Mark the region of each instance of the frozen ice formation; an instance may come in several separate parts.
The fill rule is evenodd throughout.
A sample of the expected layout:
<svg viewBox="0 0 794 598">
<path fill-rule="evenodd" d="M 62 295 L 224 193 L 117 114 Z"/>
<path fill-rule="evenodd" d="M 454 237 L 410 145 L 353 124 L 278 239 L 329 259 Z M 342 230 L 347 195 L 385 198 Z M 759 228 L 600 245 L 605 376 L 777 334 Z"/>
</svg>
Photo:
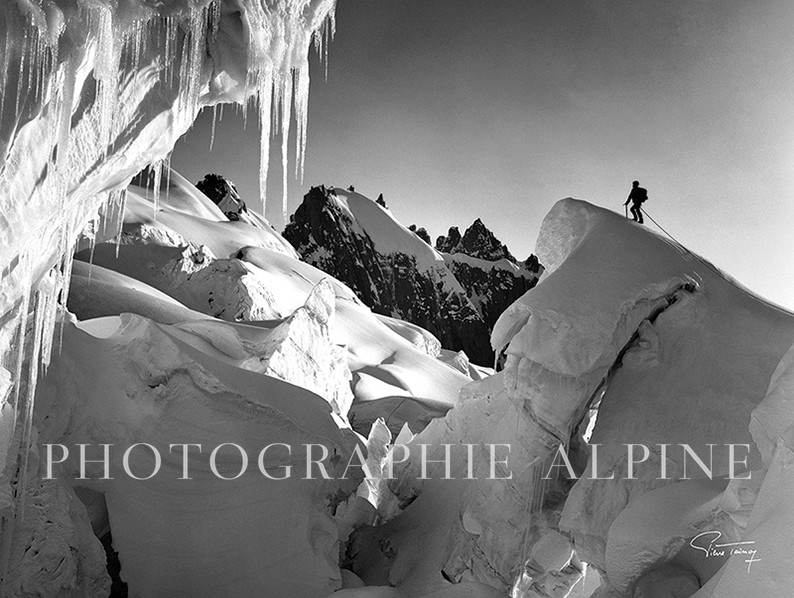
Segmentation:
<svg viewBox="0 0 794 598">
<path fill-rule="evenodd" d="M 308 88 L 307 54 L 313 38 L 321 51 L 333 32 L 334 0 L 178 0 L 166 3 L 143 0 L 17 0 L 0 5 L 0 193 L 0 393 L 0 466 L 0 506 L 3 522 L 2 575 L 8 570 L 9 538 L 22 527 L 21 516 L 34 430 L 32 418 L 39 366 L 50 363 L 58 304 L 65 302 L 71 280 L 72 254 L 79 230 L 99 213 L 123 215 L 127 181 L 149 163 L 160 177 L 176 140 L 189 128 L 199 108 L 228 101 L 251 105 L 259 112 L 262 135 L 262 188 L 267 178 L 267 154 L 273 122 L 283 131 L 283 178 L 287 181 L 287 133 L 293 119 L 297 122 L 296 166 L 302 171 Z"/>
<path fill-rule="evenodd" d="M 686 547 L 700 531 L 722 530 L 724 540 L 755 540 L 760 554 L 766 542 L 749 532 L 747 501 L 761 485 L 760 495 L 775 482 L 763 476 L 761 454 L 768 464 L 779 437 L 785 437 L 787 351 L 794 339 L 794 317 L 754 296 L 708 263 L 681 247 L 642 228 L 624 223 L 618 216 L 576 200 L 562 200 L 548 214 L 538 239 L 537 255 L 547 269 L 540 283 L 504 313 L 492 337 L 495 347 L 507 346 L 508 359 L 504 374 L 510 399 L 524 401 L 524 409 L 562 439 L 570 438 L 571 426 L 583 425 L 582 408 L 598 406 L 590 443 L 599 445 L 597 475 L 617 479 L 601 480 L 583 474 L 568 494 L 558 527 L 573 538 L 578 557 L 600 569 L 605 580 L 601 596 L 624 596 L 641 587 L 643 596 L 663 596 L 665 563 L 674 562 L 668 572 L 687 588 L 693 576 L 705 582 L 714 572 L 713 562 L 704 565 Z M 703 485 L 706 474 L 689 460 L 689 482 L 683 480 L 686 457 L 679 451 L 662 452 L 661 445 L 687 444 L 709 464 L 714 483 Z M 627 479 L 627 444 L 643 444 L 652 448 L 645 464 L 635 467 L 635 479 Z M 733 470 L 726 445 L 749 444 L 748 463 Z M 762 587 L 769 584 L 761 567 L 754 563 L 740 587 Z M 728 474 L 751 475 L 754 481 L 739 489 L 740 480 L 727 481 Z M 739 596 L 743 593 L 726 585 L 715 596 Z M 667 480 L 660 480 L 662 459 L 666 464 Z M 653 583 L 641 579 L 653 569 Z M 727 567 L 738 567 L 742 559 L 735 558 Z M 592 471 L 592 454 L 584 471 Z M 790 581 L 777 584 L 779 594 Z M 662 511 L 669 516 L 659 523 Z M 658 586 L 657 594 L 646 588 Z"/>
</svg>

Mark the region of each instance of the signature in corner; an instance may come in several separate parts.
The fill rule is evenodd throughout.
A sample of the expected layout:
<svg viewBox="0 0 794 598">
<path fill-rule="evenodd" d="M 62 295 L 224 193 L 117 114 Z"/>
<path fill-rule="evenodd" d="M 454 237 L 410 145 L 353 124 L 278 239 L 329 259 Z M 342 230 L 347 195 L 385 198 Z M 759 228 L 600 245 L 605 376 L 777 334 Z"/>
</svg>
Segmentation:
<svg viewBox="0 0 794 598">
<path fill-rule="evenodd" d="M 696 550 L 701 551 L 708 557 L 720 557 L 739 556 L 746 557 L 744 561 L 747 565 L 747 572 L 749 573 L 753 563 L 760 562 L 761 558 L 756 558 L 757 552 L 754 541 L 743 541 L 735 542 L 717 543 L 722 536 L 722 532 L 716 530 L 699 533 L 690 541 L 690 546 Z"/>
</svg>

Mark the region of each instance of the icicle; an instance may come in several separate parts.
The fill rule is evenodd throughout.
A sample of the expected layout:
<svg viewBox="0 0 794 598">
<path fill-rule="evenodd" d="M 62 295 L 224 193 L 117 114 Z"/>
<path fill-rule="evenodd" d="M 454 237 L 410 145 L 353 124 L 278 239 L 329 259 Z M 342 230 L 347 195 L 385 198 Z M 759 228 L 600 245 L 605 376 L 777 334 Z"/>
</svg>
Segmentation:
<svg viewBox="0 0 794 598">
<path fill-rule="evenodd" d="M 27 255 L 22 255 L 20 262 L 20 277 L 19 282 L 26 290 L 23 295 L 20 311 L 17 336 L 17 358 L 15 366 L 15 378 L 16 382 L 11 400 L 16 411 L 18 406 L 23 370 L 23 365 L 25 353 L 28 321 L 30 308 L 30 299 L 33 292 L 30 288 L 31 282 L 30 261 Z M 18 420 L 14 419 L 12 431 L 12 438 L 16 429 L 17 421 Z"/>
<path fill-rule="evenodd" d="M 295 100 L 296 144 L 296 165 L 295 175 L 301 184 L 303 183 L 304 171 L 304 163 L 306 144 L 306 133 L 308 117 L 309 73 L 308 60 L 296 71 L 296 86 L 294 94 Z"/>
<path fill-rule="evenodd" d="M 198 111 L 202 67 L 204 60 L 207 31 L 208 14 L 211 9 L 207 7 L 201 8 L 191 7 L 188 19 L 188 34 L 185 39 L 182 56 L 183 65 L 180 75 L 180 85 L 184 100 L 183 106 L 187 114 L 193 116 Z"/>
<path fill-rule="evenodd" d="M 153 189 L 152 187 L 153 195 L 154 218 L 156 222 L 159 207 L 159 200 L 160 196 L 162 175 L 164 164 L 163 160 L 158 160 L 151 164 L 150 168 L 153 174 Z"/>
<path fill-rule="evenodd" d="M 242 111 L 243 131 L 247 131 L 247 126 L 248 110 L 250 103 L 250 98 L 248 98 L 248 90 L 246 89 L 245 93 L 247 99 L 243 102 L 242 106 L 237 106 L 238 114 L 240 110 Z"/>
<path fill-rule="evenodd" d="M 48 287 L 44 290 L 44 300 L 43 305 L 45 309 L 42 319 L 43 328 L 41 332 L 42 336 L 39 364 L 45 371 L 51 360 L 52 348 L 55 338 L 55 326 L 58 310 L 58 299 L 61 295 L 66 283 L 64 279 L 64 272 L 70 270 L 72 255 L 64 255 L 55 269 L 51 273 Z"/>
<path fill-rule="evenodd" d="M 262 213 L 265 214 L 266 202 L 266 193 L 267 179 L 269 167 L 269 154 L 271 130 L 271 120 L 273 87 L 272 71 L 268 70 L 263 74 L 258 96 L 260 115 L 259 113 L 260 127 L 260 161 L 259 184 L 260 196 L 262 203 Z"/>
<path fill-rule="evenodd" d="M 72 108 L 76 78 L 76 73 L 72 60 L 68 58 L 63 63 L 62 83 L 59 94 L 59 109 L 57 128 L 57 157 L 55 163 L 55 171 L 59 181 L 59 196 L 61 200 L 61 208 L 63 208 L 63 201 L 65 197 L 68 177 L 68 159 L 71 124 Z"/>
<path fill-rule="evenodd" d="M 325 80 L 327 83 L 328 77 L 328 49 L 335 33 L 335 19 L 334 8 L 332 7 L 322 24 L 319 31 L 315 32 L 313 38 L 315 49 L 324 67 L 324 72 Z"/>
<path fill-rule="evenodd" d="M 146 41 L 148 37 L 148 28 L 140 21 L 135 21 L 132 26 L 130 32 L 130 43 L 132 51 L 131 66 L 134 71 L 140 70 L 141 56 L 145 53 L 146 47 Z"/>
<path fill-rule="evenodd" d="M 11 54 L 12 50 L 11 39 L 11 25 L 10 20 L 7 20 L 5 24 L 5 43 L 3 49 L 2 59 L 0 62 L 0 91 L 0 117 L 1 121 L 5 103 L 5 92 L 7 89 Z"/>
<path fill-rule="evenodd" d="M 89 259 L 88 278 L 88 282 L 90 286 L 92 278 L 94 255 L 96 246 L 96 235 L 97 233 L 96 228 L 93 228 L 91 234 L 89 238 Z"/>
<path fill-rule="evenodd" d="M 167 200 L 170 196 L 171 176 L 171 161 L 172 155 L 170 152 L 163 160 L 163 167 L 165 171 L 166 175 L 165 196 Z"/>
<path fill-rule="evenodd" d="M 29 88 L 33 90 L 33 98 L 36 103 L 42 98 L 43 92 L 43 70 L 45 66 L 46 58 L 45 46 L 42 39 L 39 31 L 35 28 L 34 33 L 35 40 L 33 44 L 33 50 L 34 54 L 29 69 Z"/>
<path fill-rule="evenodd" d="M 19 469 L 18 485 L 16 494 L 17 506 L 15 513 L 16 520 L 18 524 L 24 521 L 25 499 L 28 482 L 28 470 L 32 429 L 32 422 L 35 399 L 35 389 L 37 385 L 39 370 L 39 360 L 43 344 L 48 342 L 45 336 L 45 330 L 47 318 L 50 309 L 48 292 L 40 289 L 36 292 L 37 298 L 34 319 L 34 337 L 31 356 L 28 363 L 27 382 L 24 402 L 21 409 L 17 408 L 17 416 L 21 415 L 22 433 L 20 452 L 22 462 Z"/>
<path fill-rule="evenodd" d="M 291 115 L 293 88 L 293 76 L 291 72 L 283 77 L 282 82 L 283 87 L 280 93 L 281 105 L 281 132 L 282 138 L 281 148 L 282 170 L 282 216 L 285 225 L 288 221 L 288 151 L 289 131 L 291 120 Z"/>
<path fill-rule="evenodd" d="M 117 210 L 116 244 L 115 249 L 115 257 L 118 259 L 123 230 L 124 216 L 126 208 L 127 192 L 127 188 L 112 192 L 110 201 Z"/>
<path fill-rule="evenodd" d="M 31 32 L 32 42 L 31 41 L 28 51 L 33 55 L 28 59 L 27 76 L 27 82 L 26 84 L 28 93 L 32 89 L 34 84 L 33 75 L 35 68 L 38 63 L 38 30 L 31 25 L 28 26 Z"/>
<path fill-rule="evenodd" d="M 61 287 L 59 293 L 60 303 L 57 307 L 64 315 L 67 310 L 67 302 L 71 286 L 71 281 L 74 259 L 74 243 L 72 243 L 67 254 L 63 267 Z M 58 348 L 59 354 L 62 350 L 63 344 L 63 336 L 66 318 L 62 317 L 58 327 Z M 46 361 L 45 368 L 49 363 L 49 356 Z"/>
<path fill-rule="evenodd" d="M 210 42 L 215 42 L 219 29 L 221 17 L 221 4 L 220 0 L 212 0 L 208 8 L 210 27 L 209 38 Z"/>
<path fill-rule="evenodd" d="M 26 60 L 29 42 L 29 35 L 30 29 L 26 25 L 24 29 L 22 47 L 20 50 L 20 60 L 17 83 L 16 101 L 14 113 L 15 117 L 19 116 L 22 91 Z"/>
<path fill-rule="evenodd" d="M 164 27 L 164 55 L 163 59 L 165 84 L 169 87 L 173 86 L 174 80 L 174 70 L 173 65 L 178 63 L 177 58 L 178 21 L 174 18 L 169 16 L 164 18 L 160 21 Z"/>
<path fill-rule="evenodd" d="M 209 147 L 210 152 L 212 151 L 214 143 L 216 129 L 217 113 L 217 109 L 218 105 L 214 104 L 212 107 L 212 116 L 211 131 L 211 135 Z"/>
<path fill-rule="evenodd" d="M 106 155 L 114 134 L 113 128 L 118 98 L 118 83 L 120 56 L 120 48 L 116 36 L 113 11 L 107 5 L 91 10 L 97 31 L 98 42 L 94 76 L 97 82 L 98 113 L 98 132 L 97 137 L 101 155 Z"/>
</svg>

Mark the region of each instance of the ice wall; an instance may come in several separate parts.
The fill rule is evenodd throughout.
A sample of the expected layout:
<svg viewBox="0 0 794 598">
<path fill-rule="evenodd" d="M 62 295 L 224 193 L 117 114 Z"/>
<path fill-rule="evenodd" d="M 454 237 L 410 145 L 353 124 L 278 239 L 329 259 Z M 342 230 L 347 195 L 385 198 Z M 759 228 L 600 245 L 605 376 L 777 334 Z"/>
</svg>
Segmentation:
<svg viewBox="0 0 794 598">
<path fill-rule="evenodd" d="M 753 295 L 710 264 L 674 242 L 585 202 L 568 199 L 558 202 L 543 222 L 536 252 L 547 269 L 539 284 L 503 314 L 491 339 L 497 349 L 507 344 L 508 358 L 504 373 L 507 395 L 562 442 L 581 440 L 585 410 L 601 400 L 590 443 L 600 445 L 596 473 L 593 455 L 585 451 L 587 463 L 565 501 L 558 528 L 573 538 L 578 556 L 604 572 L 603 596 L 664 595 L 637 591 L 679 584 L 679 593 L 714 574 L 714 562 L 700 563 L 684 549 L 698 531 L 718 530 L 731 540 L 741 539 L 754 494 L 763 479 L 761 454 L 767 464 L 775 453 L 776 439 L 787 431 L 789 418 L 781 417 L 788 403 L 784 355 L 794 339 L 794 316 Z M 748 464 L 754 479 L 746 484 L 724 480 L 731 470 L 726 445 L 750 444 Z M 688 481 L 682 481 L 684 461 L 681 449 L 662 456 L 660 446 L 685 444 L 705 458 L 713 444 L 712 481 L 689 461 Z M 651 447 L 646 460 L 629 480 L 627 443 Z M 677 565 L 666 570 L 658 568 L 675 558 Z M 664 459 L 667 479 L 659 479 Z"/>
<path fill-rule="evenodd" d="M 165 3 L 152 0 L 15 0 L 1 3 L 0 14 L 0 272 L 0 507 L 3 518 L 3 543 L 11 540 L 25 490 L 28 449 L 31 443 L 33 402 L 39 367 L 50 362 L 58 305 L 65 304 L 70 278 L 72 249 L 79 229 L 90 219 L 125 200 L 123 189 L 132 176 L 149 163 L 164 165 L 176 140 L 189 128 L 200 107 L 226 102 L 238 102 L 259 113 L 262 144 L 262 188 L 267 178 L 267 154 L 274 125 L 283 132 L 281 149 L 285 182 L 288 130 L 293 120 L 297 123 L 296 167 L 301 170 L 305 140 L 308 81 L 307 54 L 313 38 L 321 50 L 332 34 L 334 0 L 177 0 Z"/>
</svg>

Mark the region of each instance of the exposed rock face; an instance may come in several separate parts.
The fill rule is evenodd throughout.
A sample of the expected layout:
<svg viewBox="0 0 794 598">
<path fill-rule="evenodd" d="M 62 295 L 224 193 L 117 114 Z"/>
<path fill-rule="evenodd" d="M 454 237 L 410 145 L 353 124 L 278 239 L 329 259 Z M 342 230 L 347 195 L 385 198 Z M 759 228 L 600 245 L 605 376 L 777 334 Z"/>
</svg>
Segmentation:
<svg viewBox="0 0 794 598">
<path fill-rule="evenodd" d="M 442 235 L 437 238 L 436 243 L 436 249 L 441 252 L 448 253 L 454 253 L 456 249 L 460 246 L 461 236 L 458 227 L 454 226 L 449 228 L 447 236 Z"/>
<path fill-rule="evenodd" d="M 470 256 L 488 261 L 497 261 L 501 259 L 507 259 L 513 262 L 517 262 L 505 245 L 501 243 L 478 217 L 461 238 L 458 227 L 451 227 L 447 237 L 441 236 L 437 239 L 436 248 L 440 251 L 447 253 L 463 253 Z"/>
<path fill-rule="evenodd" d="M 535 258 L 534 270 L 522 264 L 517 264 L 505 259 L 493 262 L 470 257 L 463 252 L 445 256 L 445 260 L 455 276 L 464 288 L 468 296 L 490 329 L 502 313 L 515 301 L 535 285 L 542 270 Z"/>
<path fill-rule="evenodd" d="M 320 187 L 311 188 L 283 233 L 305 260 L 347 284 L 375 312 L 410 321 L 431 331 L 446 348 L 465 351 L 472 361 L 479 364 L 493 364 L 493 354 L 485 337 L 502 311 L 535 284 L 540 271 L 536 259 L 534 269 L 518 264 L 504 245 L 477 219 L 462 238 L 454 226 L 443 243 L 437 243 L 437 250 L 450 248 L 450 255 L 444 256 L 430 247 L 429 237 L 424 229 L 413 226 L 407 229 L 397 222 L 387 209 L 358 194 Z"/>
<path fill-rule="evenodd" d="M 240 219 L 241 213 L 248 212 L 245 203 L 241 198 L 233 182 L 226 179 L 222 176 L 214 173 L 210 173 L 205 175 L 203 179 L 196 184 L 197 188 L 214 202 L 229 220 L 235 221 Z"/>
<path fill-rule="evenodd" d="M 422 227 L 418 228 L 415 224 L 409 225 L 409 230 L 415 233 L 418 237 L 424 241 L 429 245 L 433 244 L 430 237 L 426 229 Z"/>
</svg>

